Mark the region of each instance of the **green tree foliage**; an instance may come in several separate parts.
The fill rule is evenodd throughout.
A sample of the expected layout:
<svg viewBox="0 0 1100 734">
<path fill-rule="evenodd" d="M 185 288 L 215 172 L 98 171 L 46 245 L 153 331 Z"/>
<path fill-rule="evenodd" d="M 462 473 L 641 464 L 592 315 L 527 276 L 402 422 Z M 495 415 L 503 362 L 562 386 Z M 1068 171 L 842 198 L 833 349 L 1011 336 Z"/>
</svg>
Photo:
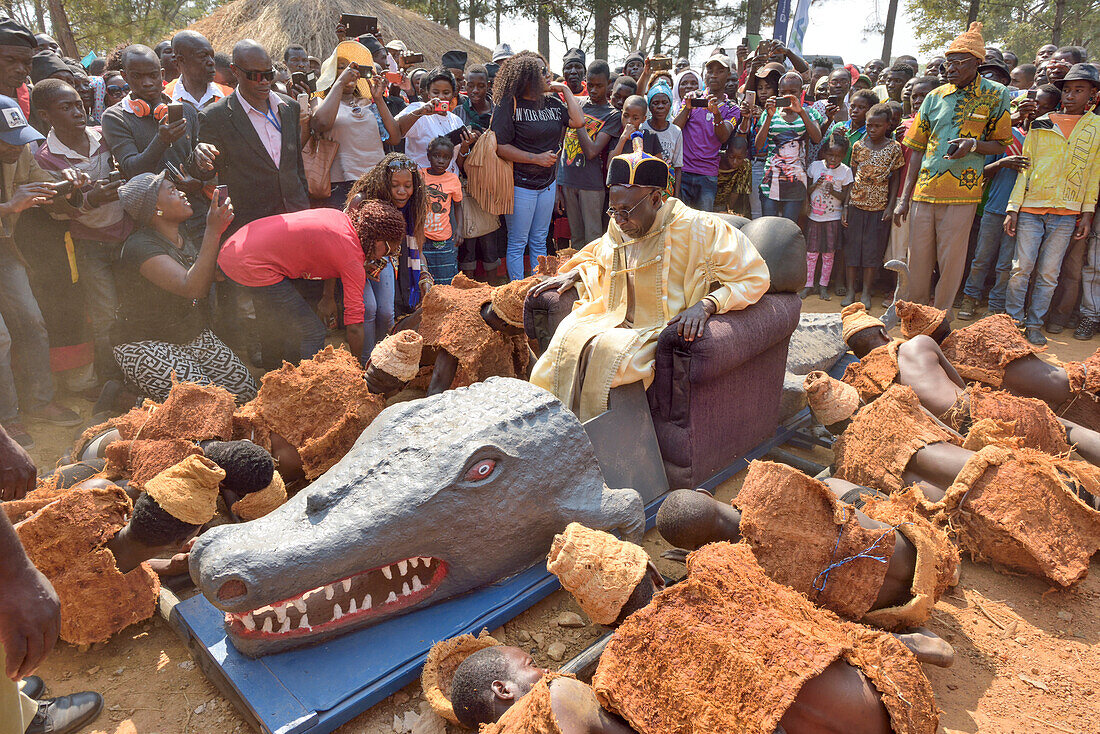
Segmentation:
<svg viewBox="0 0 1100 734">
<path fill-rule="evenodd" d="M 1060 45 L 1094 46 L 1100 38 L 1100 0 L 984 0 L 979 7 L 977 20 L 983 23 L 983 35 L 987 42 L 1018 52 L 1023 60 L 1030 60 L 1030 55 L 1038 48 L 1057 39 Z M 969 4 L 958 0 L 906 0 L 906 8 L 916 27 L 921 41 L 921 50 L 927 52 L 940 51 L 965 29 Z"/>
<path fill-rule="evenodd" d="M 219 4 L 218 0 L 66 0 L 63 4 L 78 47 L 84 52 L 91 50 L 105 52 L 122 43 L 155 41 L 164 37 L 171 32 L 207 15 Z M 44 0 L 34 3 L 26 0 L 0 0 L 0 7 L 10 15 L 37 31 L 53 32 Z"/>
</svg>

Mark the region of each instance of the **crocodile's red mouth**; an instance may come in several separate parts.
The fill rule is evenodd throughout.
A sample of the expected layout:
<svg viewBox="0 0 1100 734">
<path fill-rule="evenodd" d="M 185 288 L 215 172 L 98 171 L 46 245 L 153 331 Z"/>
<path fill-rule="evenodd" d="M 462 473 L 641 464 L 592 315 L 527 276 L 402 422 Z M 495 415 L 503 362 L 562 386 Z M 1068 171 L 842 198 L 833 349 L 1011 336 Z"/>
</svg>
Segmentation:
<svg viewBox="0 0 1100 734">
<path fill-rule="evenodd" d="M 254 639 L 287 639 L 306 636 L 347 626 L 354 626 L 366 618 L 387 614 L 417 604 L 431 595 L 447 576 L 447 563 L 437 558 L 416 556 L 349 576 L 309 590 L 293 597 L 243 613 L 226 612 L 225 619 L 227 629 L 239 637 Z"/>
</svg>

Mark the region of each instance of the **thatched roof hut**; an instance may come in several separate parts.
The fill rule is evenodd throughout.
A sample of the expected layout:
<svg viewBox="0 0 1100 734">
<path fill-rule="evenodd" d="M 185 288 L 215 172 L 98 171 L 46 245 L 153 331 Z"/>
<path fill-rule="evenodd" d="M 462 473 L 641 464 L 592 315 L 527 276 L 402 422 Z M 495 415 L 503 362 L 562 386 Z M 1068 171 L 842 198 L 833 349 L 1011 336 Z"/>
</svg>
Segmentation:
<svg viewBox="0 0 1100 734">
<path fill-rule="evenodd" d="M 348 13 L 378 17 L 383 43 L 396 38 L 404 41 L 411 52 L 422 52 L 425 57 L 424 66 L 438 65 L 443 53 L 449 50 L 465 50 L 472 61 L 483 63 L 491 60 L 491 51 L 451 30 L 412 11 L 398 7 L 382 0 L 232 0 L 189 27 L 207 37 L 216 51 L 229 53 L 236 42 L 245 38 L 254 39 L 266 47 L 274 60 L 281 60 L 283 50 L 288 44 L 298 43 L 306 47 L 311 55 L 324 59 L 336 45 L 335 27 L 341 14 Z"/>
</svg>

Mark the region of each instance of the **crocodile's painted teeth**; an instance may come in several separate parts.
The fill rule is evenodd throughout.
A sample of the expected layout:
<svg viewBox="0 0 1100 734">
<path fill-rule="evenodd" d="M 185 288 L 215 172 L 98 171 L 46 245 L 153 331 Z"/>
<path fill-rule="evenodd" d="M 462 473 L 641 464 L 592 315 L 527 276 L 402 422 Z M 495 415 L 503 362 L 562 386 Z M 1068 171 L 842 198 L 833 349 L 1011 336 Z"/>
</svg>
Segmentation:
<svg viewBox="0 0 1100 734">
<path fill-rule="evenodd" d="M 397 597 L 395 593 L 391 591 L 388 596 L 385 603 L 390 603 L 395 602 L 397 601 Z"/>
<path fill-rule="evenodd" d="M 271 617 L 265 617 L 263 625 L 262 632 L 269 633 L 273 632 L 273 622 Z"/>
<path fill-rule="evenodd" d="M 339 604 L 335 604 L 333 611 L 333 620 L 339 619 L 343 616 L 343 612 L 341 607 Z"/>
<path fill-rule="evenodd" d="M 324 589 L 325 597 L 327 601 L 332 601 L 334 594 L 334 590 L 332 585 L 325 585 Z"/>
<path fill-rule="evenodd" d="M 256 624 L 252 614 L 248 613 L 240 617 L 239 618 L 244 627 L 250 631 L 255 631 L 256 627 Z"/>
<path fill-rule="evenodd" d="M 419 579 L 415 574 L 412 578 L 412 591 L 415 592 L 419 591 L 424 588 L 425 588 Z"/>
<path fill-rule="evenodd" d="M 351 579 L 345 579 L 341 581 L 344 593 L 349 593 L 351 586 Z"/>
<path fill-rule="evenodd" d="M 349 614 L 353 614 L 357 612 L 356 600 L 353 597 L 350 601 L 348 612 Z"/>
<path fill-rule="evenodd" d="M 390 566 L 386 566 L 381 569 L 382 575 L 388 580 L 392 580 L 392 572 Z"/>
<path fill-rule="evenodd" d="M 367 594 L 364 598 L 362 605 L 362 610 L 367 610 L 371 609 L 372 603 L 372 599 L 370 594 Z"/>
<path fill-rule="evenodd" d="M 398 568 L 399 572 L 402 577 L 406 575 L 408 569 L 408 565 L 407 561 L 402 560 L 397 563 Z"/>
<path fill-rule="evenodd" d="M 309 621 L 307 615 L 303 615 L 300 620 L 299 625 L 299 629 L 310 629 Z"/>
</svg>

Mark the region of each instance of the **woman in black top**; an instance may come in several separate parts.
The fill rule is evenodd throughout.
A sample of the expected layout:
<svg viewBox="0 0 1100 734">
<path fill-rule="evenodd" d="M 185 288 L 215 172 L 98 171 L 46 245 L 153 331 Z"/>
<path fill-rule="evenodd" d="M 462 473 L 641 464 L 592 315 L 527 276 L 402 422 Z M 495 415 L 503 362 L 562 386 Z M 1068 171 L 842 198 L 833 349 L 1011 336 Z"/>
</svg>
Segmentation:
<svg viewBox="0 0 1100 734">
<path fill-rule="evenodd" d="M 490 125 L 497 138 L 497 151 L 500 157 L 513 163 L 514 187 L 514 213 L 506 216 L 508 228 L 507 264 L 509 279 L 516 280 L 524 278 L 524 254 L 529 251 L 533 267 L 539 255 L 545 255 L 547 236 L 556 196 L 556 175 L 561 143 L 566 125 L 575 129 L 584 126 L 584 116 L 573 94 L 564 83 L 550 83 L 545 60 L 535 52 L 523 51 L 504 62 L 493 84 L 493 95 L 496 106 Z M 564 102 L 551 92 L 561 95 Z"/>
<path fill-rule="evenodd" d="M 205 235 L 198 249 L 181 235 L 180 226 L 194 213 L 185 196 L 161 174 L 141 173 L 119 188 L 123 207 L 139 227 L 123 244 L 119 277 L 119 306 L 112 334 L 115 358 L 126 377 L 145 394 L 160 402 L 166 398 L 174 380 L 218 385 L 233 393 L 242 404 L 256 395 L 258 388 L 247 368 L 232 351 L 206 327 L 202 302 L 207 296 L 214 278 L 221 236 L 234 217 L 232 206 L 228 199 L 221 205 L 211 203 L 206 219 Z"/>
</svg>

